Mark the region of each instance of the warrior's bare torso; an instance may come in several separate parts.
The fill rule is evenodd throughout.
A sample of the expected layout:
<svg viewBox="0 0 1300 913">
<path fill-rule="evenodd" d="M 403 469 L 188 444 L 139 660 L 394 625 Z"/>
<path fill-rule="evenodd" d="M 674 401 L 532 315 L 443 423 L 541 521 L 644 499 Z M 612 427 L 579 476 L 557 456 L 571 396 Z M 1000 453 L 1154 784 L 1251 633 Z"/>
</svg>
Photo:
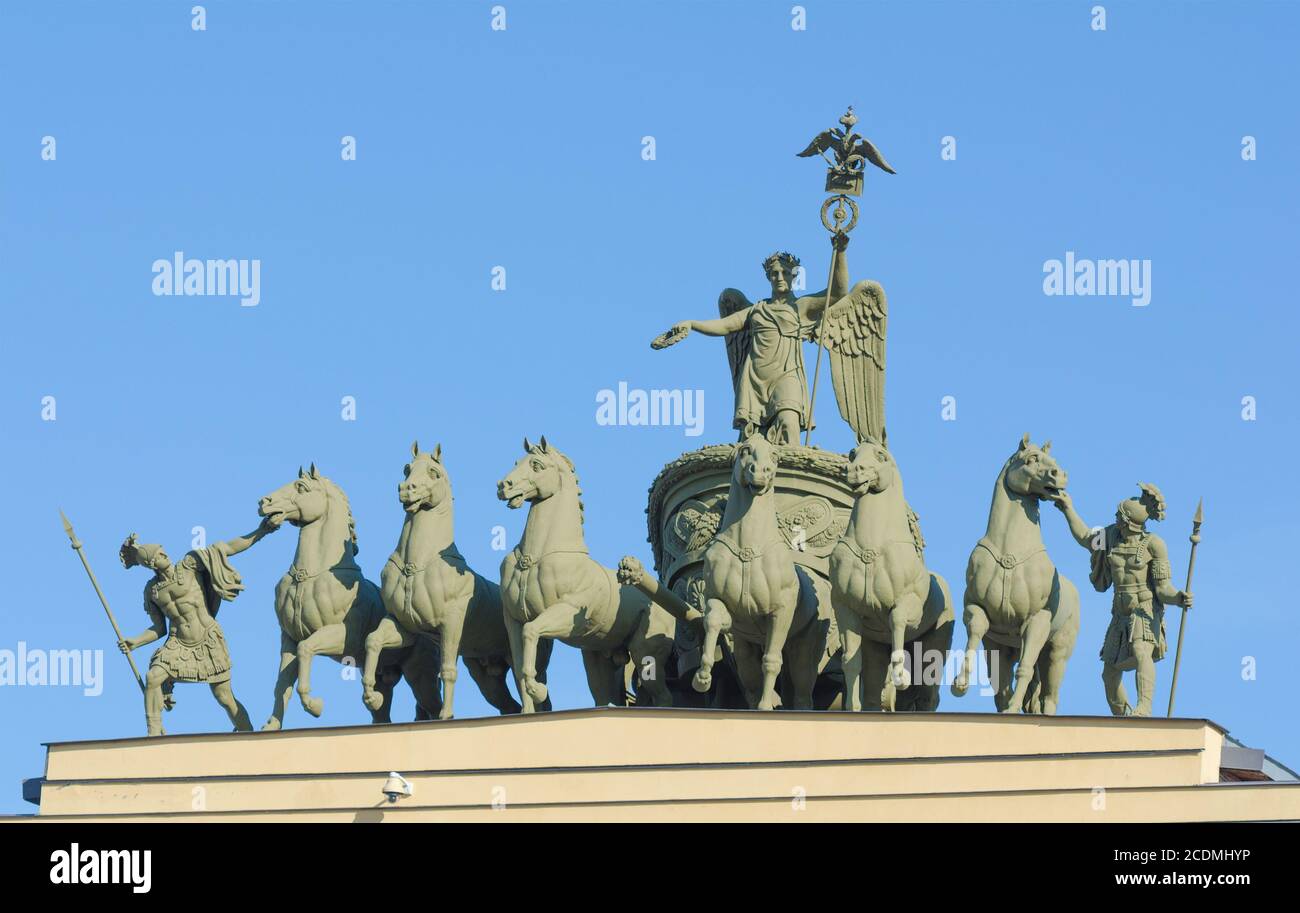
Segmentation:
<svg viewBox="0 0 1300 913">
<path fill-rule="evenodd" d="M 1154 597 L 1154 589 L 1151 579 L 1154 534 L 1144 533 L 1130 538 L 1119 538 L 1108 551 L 1105 558 L 1110 570 L 1114 594 L 1113 609 L 1120 614 L 1129 615 L 1136 609 L 1150 606 Z"/>
<path fill-rule="evenodd" d="M 147 591 L 147 601 L 168 623 L 170 635 L 192 644 L 202 640 L 208 628 L 217 622 L 209 613 L 205 599 L 205 592 L 193 558 L 188 557 L 156 575 Z"/>
</svg>

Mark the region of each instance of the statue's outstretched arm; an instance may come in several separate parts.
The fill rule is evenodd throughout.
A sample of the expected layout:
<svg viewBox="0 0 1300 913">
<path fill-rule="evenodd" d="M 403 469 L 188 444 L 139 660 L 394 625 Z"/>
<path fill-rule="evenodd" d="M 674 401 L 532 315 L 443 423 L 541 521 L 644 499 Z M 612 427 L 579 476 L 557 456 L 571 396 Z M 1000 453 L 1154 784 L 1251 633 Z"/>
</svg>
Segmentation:
<svg viewBox="0 0 1300 913">
<path fill-rule="evenodd" d="M 699 321 L 685 321 L 680 325 L 685 325 L 690 330 L 709 336 L 725 336 L 743 329 L 749 314 L 750 308 L 745 308 L 722 318 Z"/>
<path fill-rule="evenodd" d="M 1066 518 L 1071 534 L 1079 545 L 1092 552 L 1094 531 L 1081 517 L 1074 509 L 1070 495 L 1063 491 L 1054 499 L 1054 503 Z"/>
<path fill-rule="evenodd" d="M 228 556 L 232 556 L 248 549 L 262 538 L 278 529 L 278 525 L 272 523 L 268 518 L 264 518 L 258 528 L 244 536 L 233 538 L 223 542 L 217 543 L 217 547 Z"/>
</svg>

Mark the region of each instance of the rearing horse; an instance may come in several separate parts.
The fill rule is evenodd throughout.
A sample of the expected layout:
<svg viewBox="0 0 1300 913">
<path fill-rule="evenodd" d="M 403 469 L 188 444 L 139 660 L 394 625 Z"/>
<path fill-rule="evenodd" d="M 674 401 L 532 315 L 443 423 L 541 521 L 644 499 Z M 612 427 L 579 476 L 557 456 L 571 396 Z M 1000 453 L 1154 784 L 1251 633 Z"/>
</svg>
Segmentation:
<svg viewBox="0 0 1300 913">
<path fill-rule="evenodd" d="M 918 638 L 926 655 L 945 657 L 952 641 L 954 615 L 948 585 L 942 577 L 927 570 L 923 557 L 924 542 L 915 516 L 906 502 L 898 466 L 884 446 L 868 438 L 850 452 L 845 479 L 856 497 L 846 532 L 833 548 L 829 560 L 832 600 L 843 649 L 845 710 L 895 710 L 897 691 L 905 691 L 900 710 L 937 710 L 939 683 L 912 683 L 905 664 L 905 644 Z"/>
<path fill-rule="evenodd" d="M 1076 586 L 1058 572 L 1046 551 L 1041 535 L 1039 502 L 1053 499 L 1067 486 L 1067 474 L 1050 455 L 1050 441 L 1037 448 L 1025 433 L 1016 452 L 1006 461 L 995 482 L 986 534 L 972 552 L 967 566 L 964 619 L 969 638 L 961 671 L 951 689 L 959 697 L 968 689 L 975 648 L 983 641 L 998 710 L 1017 713 L 1028 705 L 1028 711 L 1055 714 L 1066 666 L 1079 631 L 1079 596 Z M 1009 673 L 1015 663 L 1014 685 Z"/>
<path fill-rule="evenodd" d="M 317 653 L 357 663 L 365 656 L 365 640 L 385 615 L 379 591 L 355 562 L 357 547 L 352 515 L 344 492 L 312 465 L 310 471 L 260 499 L 258 513 L 278 523 L 286 521 L 300 529 L 293 565 L 275 586 L 275 609 L 281 628 L 281 656 L 271 715 L 263 730 L 281 729 L 287 701 L 295 682 L 303 706 L 312 716 L 320 717 L 324 700 L 310 694 L 311 661 Z M 384 700 L 371 712 L 374 722 L 388 722 L 392 690 L 400 676 L 405 675 L 423 715 L 436 714 L 440 708 L 436 666 L 430 660 L 433 648 L 426 645 L 390 652 L 380 664 L 379 688 Z"/>
<path fill-rule="evenodd" d="M 521 709 L 508 690 L 505 679 L 512 659 L 504 621 L 499 586 L 471 570 L 455 545 L 452 489 L 439 444 L 432 453 L 419 451 L 418 442 L 411 445 L 411 460 L 406 464 L 397 490 L 405 515 L 397 546 L 381 572 L 381 596 L 388 613 L 366 639 L 366 656 L 362 679 L 365 705 L 375 711 L 385 698 L 376 688 L 376 672 L 381 652 L 386 648 L 411 646 L 417 634 L 438 635 L 441 644 L 443 701 L 439 719 L 452 719 L 458 654 L 486 700 L 502 714 L 517 713 Z M 538 676 L 542 682 L 551 646 L 544 643 Z"/>
<path fill-rule="evenodd" d="M 774 446 L 757 433 L 736 446 L 726 507 L 719 528 L 704 554 L 704 636 L 700 665 L 691 684 L 698 691 L 709 690 L 717 642 L 722 632 L 731 631 L 737 672 L 752 709 L 773 710 L 782 703 L 775 686 L 783 665 L 788 672 L 793 709 L 812 709 L 813 690 L 825 641 L 818 619 L 818 595 L 806 571 L 797 565 L 777 522 L 775 483 L 778 469 Z"/>
<path fill-rule="evenodd" d="M 539 640 L 558 639 L 581 650 L 590 690 L 597 706 L 626 704 L 626 667 L 630 656 L 641 676 L 637 703 L 644 695 L 653 706 L 670 706 L 673 701 L 665 680 L 675 629 L 675 619 L 632 585 L 619 585 L 614 572 L 589 557 L 582 530 L 583 511 L 574 464 L 543 438 L 535 445 L 524 439 L 524 455 L 497 487 L 498 497 L 512 509 L 531 504 L 521 541 L 501 564 L 501 593 L 514 670 L 525 714 L 547 698 L 547 688 L 537 672 Z"/>
</svg>

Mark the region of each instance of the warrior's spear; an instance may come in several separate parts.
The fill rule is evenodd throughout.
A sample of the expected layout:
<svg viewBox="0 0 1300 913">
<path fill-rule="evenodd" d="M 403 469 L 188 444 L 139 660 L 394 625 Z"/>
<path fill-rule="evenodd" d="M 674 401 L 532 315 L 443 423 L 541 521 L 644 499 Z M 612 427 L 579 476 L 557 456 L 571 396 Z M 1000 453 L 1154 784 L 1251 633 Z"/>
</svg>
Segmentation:
<svg viewBox="0 0 1300 913">
<path fill-rule="evenodd" d="M 60 514 L 65 532 L 69 538 L 73 549 L 77 552 L 111 624 L 119 643 L 124 639 L 121 631 L 83 551 L 81 541 L 77 538 L 70 522 L 60 509 Z M 145 691 L 145 685 L 130 653 L 125 655 L 141 691 Z"/>
<path fill-rule="evenodd" d="M 1186 582 L 1183 592 L 1190 592 L 1197 546 L 1201 540 L 1200 531 L 1203 520 L 1203 498 L 1198 501 L 1198 507 L 1193 519 L 1193 529 L 1189 539 L 1191 546 Z M 1175 661 L 1172 677 L 1167 716 L 1172 717 L 1174 706 L 1174 700 L 1185 630 L 1187 613 L 1187 609 L 1185 605 L 1182 609 Z"/>
</svg>

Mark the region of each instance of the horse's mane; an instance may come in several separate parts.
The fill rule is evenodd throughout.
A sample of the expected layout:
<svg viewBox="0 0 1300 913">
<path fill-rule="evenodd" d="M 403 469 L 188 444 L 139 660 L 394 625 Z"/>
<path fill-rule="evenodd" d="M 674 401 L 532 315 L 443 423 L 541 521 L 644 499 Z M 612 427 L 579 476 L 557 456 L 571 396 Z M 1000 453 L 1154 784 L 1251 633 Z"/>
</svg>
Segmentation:
<svg viewBox="0 0 1300 913">
<path fill-rule="evenodd" d="M 1007 458 L 998 474 L 997 481 L 1003 480 L 1008 472 L 1012 464 L 1016 459 L 1019 454 L 1019 450 Z"/>
<path fill-rule="evenodd" d="M 546 450 L 542 450 L 540 445 L 533 445 L 529 452 L 533 454 L 548 455 L 557 457 L 559 464 L 567 470 L 573 482 L 577 499 L 580 523 L 585 523 L 584 505 L 582 499 L 582 491 L 573 461 L 557 448 L 552 445 L 548 445 Z"/>
<path fill-rule="evenodd" d="M 340 486 L 324 476 L 319 476 L 318 479 L 325 487 L 327 494 L 340 500 L 347 512 L 349 542 L 353 545 L 353 554 L 359 552 L 354 517 L 347 496 Z"/>
</svg>

